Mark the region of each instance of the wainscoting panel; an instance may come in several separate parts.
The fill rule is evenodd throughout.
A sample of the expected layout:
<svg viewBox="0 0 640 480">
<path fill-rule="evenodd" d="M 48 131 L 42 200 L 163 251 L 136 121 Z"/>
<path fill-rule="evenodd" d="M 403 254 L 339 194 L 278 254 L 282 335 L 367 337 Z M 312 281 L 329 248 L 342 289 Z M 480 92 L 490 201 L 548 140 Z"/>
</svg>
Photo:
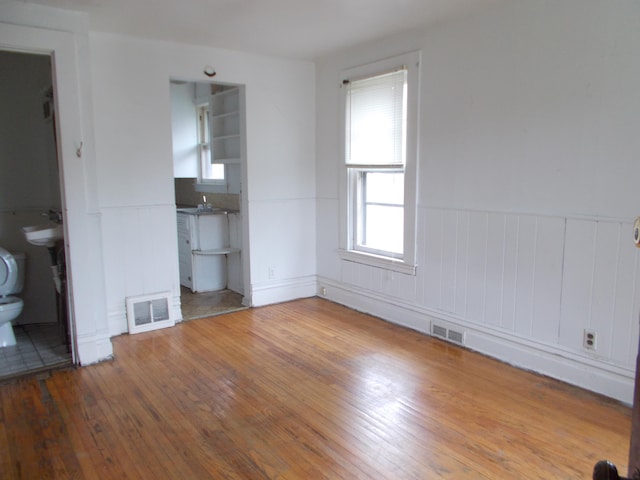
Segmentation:
<svg viewBox="0 0 640 480">
<path fill-rule="evenodd" d="M 582 349 L 584 330 L 588 329 L 596 333 L 596 348 L 591 352 L 596 356 L 613 360 L 617 364 L 632 366 L 635 362 L 639 304 L 638 300 L 638 251 L 631 242 L 631 223 L 616 221 L 597 221 L 568 219 L 567 224 L 567 234 L 563 288 L 562 317 L 560 343 L 574 349 Z"/>
<path fill-rule="evenodd" d="M 430 208 L 420 210 L 419 264 L 416 299 L 420 307 L 478 325 L 551 346 L 562 347 L 577 354 L 631 368 L 635 363 L 640 304 L 638 290 L 639 255 L 631 240 L 631 224 L 627 221 Z M 349 278 L 352 282 L 364 288 L 381 287 L 371 276 L 364 278 Z M 596 332 L 596 349 L 586 349 L 582 343 L 585 330 Z"/>
<path fill-rule="evenodd" d="M 391 299 L 403 301 L 414 302 L 416 289 L 415 280 L 415 276 L 401 273 L 350 261 L 342 261 L 342 283 L 379 294 Z"/>
<path fill-rule="evenodd" d="M 111 208 L 104 208 L 102 216 L 104 239 L 105 268 L 107 291 L 107 304 L 111 334 L 117 334 L 128 330 L 124 306 L 125 297 L 144 295 L 171 290 L 175 297 L 179 295 L 177 256 L 177 230 L 175 224 L 175 206 L 138 206 Z M 174 313 L 175 318 L 182 318 L 178 311 Z"/>
</svg>

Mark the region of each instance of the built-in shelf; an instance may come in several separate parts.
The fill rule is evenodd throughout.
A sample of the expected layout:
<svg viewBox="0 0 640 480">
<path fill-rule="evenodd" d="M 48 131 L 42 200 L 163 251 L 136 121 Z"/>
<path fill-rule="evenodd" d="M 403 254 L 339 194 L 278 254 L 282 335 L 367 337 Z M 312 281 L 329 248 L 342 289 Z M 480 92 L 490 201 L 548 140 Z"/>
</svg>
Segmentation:
<svg viewBox="0 0 640 480">
<path fill-rule="evenodd" d="M 239 88 L 230 88 L 213 94 L 211 98 L 210 112 L 212 148 L 212 163 L 218 163 L 237 164 L 241 163 L 243 144 L 243 122 L 240 105 L 240 92 Z"/>
<path fill-rule="evenodd" d="M 239 115 L 239 111 L 237 110 L 235 111 L 234 111 L 212 115 L 213 120 L 220 120 Z"/>
<path fill-rule="evenodd" d="M 229 135 L 223 135 L 215 137 L 214 138 L 214 142 L 216 141 L 220 141 L 232 139 L 240 138 L 240 135 L 238 134 L 231 134 Z"/>
</svg>

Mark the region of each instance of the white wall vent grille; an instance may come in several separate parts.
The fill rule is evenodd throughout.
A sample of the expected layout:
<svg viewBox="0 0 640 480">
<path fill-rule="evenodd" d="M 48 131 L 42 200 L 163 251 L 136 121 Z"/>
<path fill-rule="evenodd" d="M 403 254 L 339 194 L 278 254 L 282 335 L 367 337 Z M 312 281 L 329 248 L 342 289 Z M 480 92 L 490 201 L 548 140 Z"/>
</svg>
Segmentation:
<svg viewBox="0 0 640 480">
<path fill-rule="evenodd" d="M 464 345 L 465 341 L 465 337 L 464 332 L 454 330 L 446 326 L 434 323 L 431 323 L 431 334 L 434 336 L 457 344 Z"/>
<path fill-rule="evenodd" d="M 175 325 L 175 320 L 172 315 L 170 305 L 170 292 L 158 293 L 135 297 L 128 297 L 126 300 L 127 316 L 129 329 L 130 334 L 138 333 L 163 328 L 170 327 Z"/>
</svg>

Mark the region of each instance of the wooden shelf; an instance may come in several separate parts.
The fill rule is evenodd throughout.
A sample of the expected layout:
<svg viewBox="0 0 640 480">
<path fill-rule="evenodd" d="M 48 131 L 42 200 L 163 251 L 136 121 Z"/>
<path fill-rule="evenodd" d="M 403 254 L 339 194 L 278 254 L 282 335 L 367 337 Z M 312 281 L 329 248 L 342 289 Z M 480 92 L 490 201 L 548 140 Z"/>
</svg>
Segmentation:
<svg viewBox="0 0 640 480">
<path fill-rule="evenodd" d="M 222 248 L 206 250 L 194 250 L 191 252 L 195 255 L 223 255 L 235 253 L 240 253 L 241 249 L 232 247 L 224 247 Z"/>
</svg>

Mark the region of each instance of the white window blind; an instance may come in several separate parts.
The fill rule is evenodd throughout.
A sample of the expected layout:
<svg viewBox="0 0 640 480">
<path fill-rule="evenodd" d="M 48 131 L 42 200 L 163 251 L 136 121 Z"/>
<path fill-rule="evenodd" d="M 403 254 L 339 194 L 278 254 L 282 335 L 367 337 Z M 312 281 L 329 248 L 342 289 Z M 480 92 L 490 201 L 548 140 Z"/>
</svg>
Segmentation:
<svg viewBox="0 0 640 480">
<path fill-rule="evenodd" d="M 403 68 L 398 70 L 362 79 L 347 82 L 346 128 L 346 165 L 356 167 L 397 167 L 405 164 L 406 124 L 405 125 L 407 69 Z"/>
</svg>

